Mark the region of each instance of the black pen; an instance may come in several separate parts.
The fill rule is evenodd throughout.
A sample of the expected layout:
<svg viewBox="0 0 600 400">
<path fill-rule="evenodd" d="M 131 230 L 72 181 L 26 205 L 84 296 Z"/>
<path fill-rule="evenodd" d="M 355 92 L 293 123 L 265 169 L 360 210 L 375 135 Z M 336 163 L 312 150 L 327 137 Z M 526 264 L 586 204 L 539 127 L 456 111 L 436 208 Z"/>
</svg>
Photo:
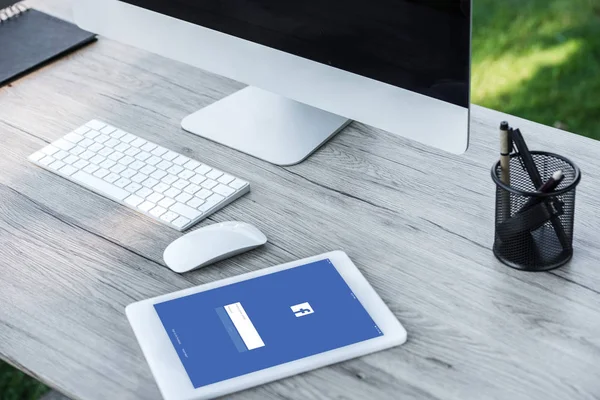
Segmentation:
<svg viewBox="0 0 600 400">
<path fill-rule="evenodd" d="M 539 192 L 544 193 L 550 193 L 556 189 L 565 177 L 563 173 L 559 170 L 554 173 L 551 178 L 546 181 L 538 190 Z M 526 202 L 526 204 L 516 213 L 521 213 L 529 209 L 544 200 L 544 198 L 537 197 L 533 197 Z"/>
</svg>

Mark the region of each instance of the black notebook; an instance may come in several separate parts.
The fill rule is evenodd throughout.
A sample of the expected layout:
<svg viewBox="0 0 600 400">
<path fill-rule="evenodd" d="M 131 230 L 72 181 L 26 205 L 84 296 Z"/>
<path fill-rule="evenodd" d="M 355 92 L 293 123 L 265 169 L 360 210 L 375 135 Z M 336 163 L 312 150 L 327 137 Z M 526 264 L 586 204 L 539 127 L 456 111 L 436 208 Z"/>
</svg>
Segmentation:
<svg viewBox="0 0 600 400">
<path fill-rule="evenodd" d="M 19 3 L 3 8 L 2 6 L 7 0 L 0 0 L 0 87 L 15 79 L 67 53 L 83 46 L 95 40 L 96 36 L 79 28 L 75 25 L 33 9 L 29 9 L 24 3 Z"/>
</svg>

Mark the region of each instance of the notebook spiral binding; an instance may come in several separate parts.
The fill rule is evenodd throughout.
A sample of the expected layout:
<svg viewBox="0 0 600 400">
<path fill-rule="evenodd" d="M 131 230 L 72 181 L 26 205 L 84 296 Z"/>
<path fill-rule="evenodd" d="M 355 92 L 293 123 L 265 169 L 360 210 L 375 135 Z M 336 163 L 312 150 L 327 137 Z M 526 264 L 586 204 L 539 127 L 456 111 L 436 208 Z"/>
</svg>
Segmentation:
<svg viewBox="0 0 600 400">
<path fill-rule="evenodd" d="M 18 2 L 4 9 L 0 9 L 0 24 L 4 23 L 12 18 L 16 17 L 30 9 L 30 7 L 24 2 Z"/>
</svg>

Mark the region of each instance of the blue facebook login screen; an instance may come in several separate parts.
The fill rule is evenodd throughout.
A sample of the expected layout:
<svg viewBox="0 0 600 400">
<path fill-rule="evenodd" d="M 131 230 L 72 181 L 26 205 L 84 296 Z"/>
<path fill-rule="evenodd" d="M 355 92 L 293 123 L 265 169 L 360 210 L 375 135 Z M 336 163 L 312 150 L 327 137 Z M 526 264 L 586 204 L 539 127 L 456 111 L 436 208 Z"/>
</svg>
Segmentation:
<svg viewBox="0 0 600 400">
<path fill-rule="evenodd" d="M 361 304 L 329 259 L 326 259 L 154 305 L 159 317 L 173 344 L 194 387 L 200 387 L 373 338 L 384 335 Z"/>
</svg>

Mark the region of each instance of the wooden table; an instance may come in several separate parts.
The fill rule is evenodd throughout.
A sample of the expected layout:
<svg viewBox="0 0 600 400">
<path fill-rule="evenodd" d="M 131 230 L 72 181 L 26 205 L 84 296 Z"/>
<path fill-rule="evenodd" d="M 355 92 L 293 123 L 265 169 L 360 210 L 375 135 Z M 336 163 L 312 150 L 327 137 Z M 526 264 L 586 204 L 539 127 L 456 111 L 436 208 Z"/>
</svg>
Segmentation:
<svg viewBox="0 0 600 400">
<path fill-rule="evenodd" d="M 463 156 L 453 156 L 354 122 L 301 165 L 280 168 L 182 131 L 178 126 L 182 117 L 243 87 L 239 83 L 102 38 L 98 42 L 0 90 L 0 357 L 71 397 L 79 399 L 158 399 L 160 395 L 124 314 L 124 307 L 131 302 L 335 249 L 344 249 L 410 333 L 406 345 L 287 379 L 231 396 L 237 399 L 520 399 L 591 399 L 600 397 L 600 142 L 474 106 L 470 150 Z M 37 167 L 25 159 L 30 154 L 95 116 L 143 137 L 250 180 L 253 191 L 200 224 L 239 219 L 256 225 L 270 238 L 263 248 L 183 276 L 166 269 L 161 252 L 179 233 Z M 576 201 L 575 256 L 569 266 L 549 273 L 522 273 L 505 267 L 492 255 L 494 190 L 488 171 L 498 155 L 497 124 L 505 118 L 524 131 L 532 148 L 554 150 L 575 160 L 584 172 Z M 37 0 L 32 4 L 65 17 L 70 0 Z"/>
</svg>

